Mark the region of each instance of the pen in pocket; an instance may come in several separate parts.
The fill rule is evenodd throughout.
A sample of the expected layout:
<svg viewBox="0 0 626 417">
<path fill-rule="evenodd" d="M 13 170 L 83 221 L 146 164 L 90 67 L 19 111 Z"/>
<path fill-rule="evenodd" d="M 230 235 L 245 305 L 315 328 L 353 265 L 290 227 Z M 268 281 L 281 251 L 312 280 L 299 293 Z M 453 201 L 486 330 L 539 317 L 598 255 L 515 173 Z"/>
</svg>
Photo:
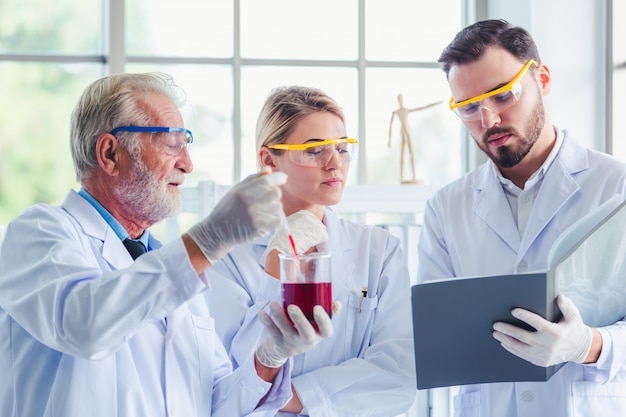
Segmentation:
<svg viewBox="0 0 626 417">
<path fill-rule="evenodd" d="M 367 295 L 368 288 L 366 287 L 362 287 L 360 299 L 359 308 L 359 313 L 362 311 L 361 308 L 363 300 Z"/>
</svg>

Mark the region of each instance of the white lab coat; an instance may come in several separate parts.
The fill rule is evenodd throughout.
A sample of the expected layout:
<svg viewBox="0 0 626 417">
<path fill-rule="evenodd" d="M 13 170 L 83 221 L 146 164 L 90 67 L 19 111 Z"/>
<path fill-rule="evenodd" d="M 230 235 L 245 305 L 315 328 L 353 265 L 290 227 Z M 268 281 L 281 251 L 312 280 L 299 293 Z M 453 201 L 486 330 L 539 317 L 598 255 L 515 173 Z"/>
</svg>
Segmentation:
<svg viewBox="0 0 626 417">
<path fill-rule="evenodd" d="M 418 282 L 453 277 L 521 273 L 545 270 L 550 247 L 561 233 L 580 218 L 616 194 L 624 195 L 626 188 L 626 166 L 608 155 L 584 148 L 571 139 L 565 130 L 562 147 L 546 173 L 535 201 L 523 235 L 519 233 L 501 184 L 495 175 L 489 162 L 440 190 L 427 202 L 419 248 Z M 626 330 L 622 321 L 601 330 L 603 341 L 602 354 L 596 364 L 586 365 L 568 363 L 547 382 L 503 383 L 463 386 L 455 401 L 455 416 L 472 417 L 539 417 L 625 416 L 626 410 Z"/>
<path fill-rule="evenodd" d="M 414 400 L 416 392 L 410 301 L 410 284 L 406 260 L 397 239 L 381 228 L 338 219 L 332 209 L 326 208 L 323 217 L 330 237 L 325 251 L 332 253 L 332 298 L 341 302 L 342 310 L 332 318 L 334 329 L 334 335 L 304 354 L 294 357 L 292 376 L 293 383 L 310 416 L 393 416 L 407 410 Z M 207 278 L 213 289 L 206 294 L 211 312 L 216 318 L 216 328 L 236 365 L 248 360 L 265 331 L 257 316 L 261 309 L 268 311 L 268 305 L 273 300 L 283 303 L 280 282 L 264 272 L 265 253 L 269 236 L 252 243 L 236 248 L 207 272 Z M 367 297 L 360 299 L 363 286 L 368 288 Z"/>
<path fill-rule="evenodd" d="M 0 414 L 4 417 L 84 417 L 177 416 L 182 417 L 235 416 L 248 414 L 269 390 L 275 395 L 266 406 L 276 408 L 285 404 L 291 395 L 288 375 L 280 375 L 274 387 L 258 378 L 251 362 L 234 374 L 226 352 L 215 333 L 214 325 L 201 292 L 207 288 L 191 266 L 181 239 L 142 256 L 134 262 L 119 239 L 91 204 L 71 190 L 61 208 L 40 204 L 29 208 L 9 224 L 0 251 L 0 326 L 5 330 L 0 342 Z M 162 246 L 157 240 L 151 240 L 150 248 Z"/>
</svg>

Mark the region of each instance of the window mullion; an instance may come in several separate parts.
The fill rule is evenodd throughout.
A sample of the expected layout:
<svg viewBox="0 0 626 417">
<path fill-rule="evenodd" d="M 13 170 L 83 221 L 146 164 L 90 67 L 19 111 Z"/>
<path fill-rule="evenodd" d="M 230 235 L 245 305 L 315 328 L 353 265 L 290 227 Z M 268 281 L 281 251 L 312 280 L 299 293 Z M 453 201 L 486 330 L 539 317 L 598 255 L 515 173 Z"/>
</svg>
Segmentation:
<svg viewBox="0 0 626 417">
<path fill-rule="evenodd" d="M 106 19 L 105 26 L 107 29 L 106 38 L 108 41 L 105 49 L 107 57 L 107 70 L 109 74 L 120 73 L 125 71 L 126 54 L 125 47 L 125 0 L 105 0 L 105 3 L 108 3 L 108 19 Z"/>
</svg>

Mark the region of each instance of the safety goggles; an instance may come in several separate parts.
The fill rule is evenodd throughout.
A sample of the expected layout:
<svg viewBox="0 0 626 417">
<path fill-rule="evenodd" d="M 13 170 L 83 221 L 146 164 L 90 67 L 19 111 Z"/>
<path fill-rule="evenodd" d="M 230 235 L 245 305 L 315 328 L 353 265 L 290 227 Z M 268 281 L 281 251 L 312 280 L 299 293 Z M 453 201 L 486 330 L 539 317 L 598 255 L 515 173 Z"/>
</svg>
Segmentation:
<svg viewBox="0 0 626 417">
<path fill-rule="evenodd" d="M 353 157 L 359 140 L 352 138 L 342 138 L 338 139 L 325 140 L 303 143 L 305 144 L 276 144 L 268 146 L 269 149 L 283 150 L 289 151 L 288 154 L 291 161 L 301 166 L 312 167 L 326 167 L 335 153 L 343 163 L 348 163 Z"/>
<path fill-rule="evenodd" d="M 461 120 L 468 121 L 481 120 L 481 108 L 487 109 L 495 113 L 499 113 L 514 105 L 519 99 L 522 93 L 522 88 L 521 79 L 527 71 L 533 64 L 538 65 L 534 59 L 530 59 L 508 84 L 487 93 L 465 100 L 455 103 L 454 98 L 450 98 L 449 106 Z"/>
<path fill-rule="evenodd" d="M 122 126 L 114 129 L 109 133 L 113 135 L 119 132 L 140 132 L 151 133 L 151 142 L 155 143 L 156 142 L 165 153 L 169 155 L 176 156 L 181 152 L 183 148 L 187 148 L 189 144 L 193 143 L 193 136 L 191 131 L 185 128 L 173 127 L 141 126 Z"/>
</svg>

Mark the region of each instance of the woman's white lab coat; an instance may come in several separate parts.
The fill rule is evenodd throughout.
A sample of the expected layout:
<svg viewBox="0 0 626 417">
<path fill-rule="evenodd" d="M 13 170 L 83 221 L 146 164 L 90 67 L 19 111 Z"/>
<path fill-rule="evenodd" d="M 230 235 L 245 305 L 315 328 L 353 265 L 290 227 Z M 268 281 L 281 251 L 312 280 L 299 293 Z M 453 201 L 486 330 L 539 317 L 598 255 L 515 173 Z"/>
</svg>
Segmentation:
<svg viewBox="0 0 626 417">
<path fill-rule="evenodd" d="M 214 330 L 214 323 L 201 292 L 207 288 L 192 268 L 181 240 L 141 256 L 134 262 L 117 236 L 91 204 L 71 190 L 61 207 L 38 205 L 29 208 L 8 226 L 0 251 L 0 325 L 4 331 L 0 341 L 0 415 L 4 417 L 113 417 L 148 416 L 155 417 L 228 416 L 248 414 L 272 386 L 258 378 L 252 364 L 234 374 L 226 353 Z M 275 407 L 283 405 L 291 394 L 288 377 L 284 380 L 278 377 L 272 392 L 281 388 Z M 160 247 L 159 241 L 150 240 L 150 248 Z"/>
<path fill-rule="evenodd" d="M 325 251 L 332 252 L 332 298 L 341 302 L 343 308 L 333 319 L 334 335 L 304 354 L 294 357 L 292 382 L 311 416 L 393 416 L 405 411 L 411 406 L 416 393 L 410 301 L 410 283 L 405 258 L 398 239 L 379 227 L 366 226 L 338 218 L 331 209 L 326 208 L 323 216 L 330 238 Z M 211 313 L 216 319 L 216 327 L 236 366 L 250 357 L 264 332 L 257 315 L 261 309 L 267 310 L 272 299 L 281 303 L 282 296 L 280 282 L 264 272 L 267 236 L 254 243 L 236 248 L 208 271 L 207 277 L 213 289 L 206 293 Z M 361 298 L 362 287 L 367 287 L 367 297 Z"/>
<path fill-rule="evenodd" d="M 564 140 L 556 158 L 548 169 L 531 211 L 524 233 L 521 237 L 502 187 L 489 162 L 442 189 L 427 202 L 422 233 L 419 244 L 418 282 L 434 279 L 454 277 L 519 273 L 546 270 L 549 251 L 556 238 L 566 229 L 580 218 L 616 194 L 624 195 L 626 187 L 626 166 L 610 156 L 584 148 L 575 142 L 564 133 Z M 622 321 L 602 329 L 603 345 L 602 353 L 597 363 L 590 365 L 567 364 L 547 382 L 502 383 L 465 386 L 455 401 L 455 416 L 538 417 L 625 416 L 626 410 L 626 329 Z"/>
</svg>

